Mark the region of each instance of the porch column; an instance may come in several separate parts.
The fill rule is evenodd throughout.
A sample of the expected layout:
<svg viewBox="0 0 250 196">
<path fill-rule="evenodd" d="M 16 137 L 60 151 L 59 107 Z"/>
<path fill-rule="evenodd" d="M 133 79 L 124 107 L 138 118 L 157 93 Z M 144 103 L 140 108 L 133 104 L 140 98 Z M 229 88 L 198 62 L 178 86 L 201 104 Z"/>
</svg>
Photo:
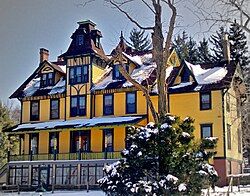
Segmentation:
<svg viewBox="0 0 250 196">
<path fill-rule="evenodd" d="M 10 160 L 10 137 L 8 134 L 7 138 L 8 136 L 7 145 L 7 162 L 11 161 Z"/>
<path fill-rule="evenodd" d="M 81 131 L 78 131 L 78 160 L 81 160 Z"/>
</svg>

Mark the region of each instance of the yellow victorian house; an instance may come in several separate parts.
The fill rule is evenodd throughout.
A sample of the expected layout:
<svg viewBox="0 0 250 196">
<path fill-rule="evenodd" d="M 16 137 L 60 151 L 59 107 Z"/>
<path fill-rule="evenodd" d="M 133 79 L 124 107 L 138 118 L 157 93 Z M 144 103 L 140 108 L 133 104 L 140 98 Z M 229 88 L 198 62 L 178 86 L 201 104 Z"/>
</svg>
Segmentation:
<svg viewBox="0 0 250 196">
<path fill-rule="evenodd" d="M 57 61 L 53 62 L 49 61 L 49 51 L 45 48 L 40 49 L 40 64 L 27 80 L 9 97 L 16 98 L 21 102 L 21 123 L 5 131 L 10 135 L 15 133 L 19 138 L 19 154 L 10 154 L 6 166 L 0 170 L 0 175 L 6 174 L 6 183 L 11 184 L 27 185 L 33 188 L 42 183 L 48 188 L 52 186 L 64 187 L 69 186 L 85 186 L 96 185 L 97 179 L 103 176 L 102 168 L 104 164 L 112 162 L 120 158 L 120 151 L 126 147 L 126 128 L 131 125 L 144 126 L 153 120 L 152 115 L 147 105 L 144 95 L 122 76 L 118 68 L 119 62 L 112 58 L 118 51 L 123 50 L 123 62 L 128 73 L 138 82 L 149 87 L 151 98 L 157 109 L 156 65 L 152 58 L 152 52 L 135 52 L 125 44 L 122 34 L 119 43 L 109 56 L 105 55 L 100 41 L 102 37 L 101 32 L 95 28 L 95 24 L 90 20 L 78 22 L 79 26 L 71 36 L 72 40 L 67 51 L 58 57 Z M 238 109 L 242 100 L 243 88 L 240 69 L 234 62 L 224 61 L 216 64 L 194 65 L 185 61 L 180 64 L 177 53 L 173 50 L 168 60 L 166 72 L 168 87 L 168 105 L 170 113 L 184 118 L 189 116 L 195 119 L 195 135 L 197 140 L 206 137 L 218 137 L 217 154 L 213 162 L 221 178 L 221 184 L 225 184 L 228 174 L 241 172 L 242 154 L 240 117 Z"/>
</svg>

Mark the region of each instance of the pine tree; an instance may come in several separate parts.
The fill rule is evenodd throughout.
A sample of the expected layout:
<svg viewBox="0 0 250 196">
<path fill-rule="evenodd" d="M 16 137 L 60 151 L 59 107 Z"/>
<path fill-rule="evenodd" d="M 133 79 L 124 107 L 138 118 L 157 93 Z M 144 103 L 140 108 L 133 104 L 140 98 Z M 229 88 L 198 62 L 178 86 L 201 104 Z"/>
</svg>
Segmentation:
<svg viewBox="0 0 250 196">
<path fill-rule="evenodd" d="M 230 47 L 231 53 L 231 59 L 236 61 L 241 67 L 243 71 L 246 70 L 247 66 L 249 66 L 250 60 L 248 53 L 247 40 L 246 36 L 244 32 L 240 27 L 236 20 L 235 21 L 233 24 L 231 24 L 229 32 Z"/>
<path fill-rule="evenodd" d="M 219 62 L 224 60 L 223 47 L 223 41 L 225 33 L 227 33 L 225 29 L 223 28 L 225 27 L 220 27 L 218 31 L 216 31 L 216 34 L 211 36 L 210 39 L 211 44 L 213 45 L 212 50 L 211 48 L 213 55 L 212 53 L 211 57 L 212 62 Z"/>
<path fill-rule="evenodd" d="M 198 59 L 198 55 L 197 46 L 196 42 L 190 36 L 189 38 L 187 34 L 184 30 L 182 33 L 182 35 L 177 35 L 177 36 L 174 41 L 173 45 L 181 60 L 185 60 L 192 63 L 197 63 Z"/>
<path fill-rule="evenodd" d="M 151 47 L 151 43 L 148 37 L 148 35 L 144 36 L 145 31 L 143 30 L 138 30 L 135 28 L 134 27 L 130 33 L 130 37 L 129 38 L 131 42 L 130 44 L 136 52 L 137 51 L 146 51 L 150 49 Z"/>
<path fill-rule="evenodd" d="M 108 195 L 196 195 L 200 194 L 205 185 L 214 184 L 218 178 L 217 174 L 213 167 L 206 161 L 215 154 L 211 149 L 215 147 L 217 142 L 217 138 L 206 138 L 200 143 L 194 142 L 194 137 L 193 133 L 194 129 L 192 118 L 186 118 L 182 121 L 179 117 L 170 116 L 166 116 L 163 124 L 158 126 L 151 122 L 145 127 L 136 128 L 132 126 L 129 130 L 129 135 L 127 140 L 129 147 L 122 152 L 123 159 L 113 164 L 105 166 L 104 171 L 107 175 L 98 181 L 103 191 Z M 209 152 L 205 151 L 209 148 Z"/>
<path fill-rule="evenodd" d="M 211 61 L 211 56 L 209 48 L 208 39 L 207 41 L 204 37 L 203 40 L 199 42 L 198 51 L 198 63 L 202 64 L 203 63 L 210 63 Z"/>
</svg>

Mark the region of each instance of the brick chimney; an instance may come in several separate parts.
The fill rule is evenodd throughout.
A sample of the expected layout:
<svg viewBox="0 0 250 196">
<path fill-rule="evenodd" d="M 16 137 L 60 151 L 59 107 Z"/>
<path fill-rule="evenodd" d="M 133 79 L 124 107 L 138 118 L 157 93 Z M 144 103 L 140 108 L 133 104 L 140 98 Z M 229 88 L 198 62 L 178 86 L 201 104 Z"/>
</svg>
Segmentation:
<svg viewBox="0 0 250 196">
<path fill-rule="evenodd" d="M 231 61 L 230 56 L 230 45 L 228 37 L 228 35 L 229 34 L 225 33 L 223 39 L 223 44 L 222 42 L 223 48 L 223 53 L 225 62 L 226 61 L 228 61 L 228 63 L 230 63 L 230 59 Z"/>
<path fill-rule="evenodd" d="M 40 63 L 44 61 L 44 60 L 48 60 L 49 56 L 49 50 L 48 50 L 44 48 L 40 48 Z"/>
</svg>

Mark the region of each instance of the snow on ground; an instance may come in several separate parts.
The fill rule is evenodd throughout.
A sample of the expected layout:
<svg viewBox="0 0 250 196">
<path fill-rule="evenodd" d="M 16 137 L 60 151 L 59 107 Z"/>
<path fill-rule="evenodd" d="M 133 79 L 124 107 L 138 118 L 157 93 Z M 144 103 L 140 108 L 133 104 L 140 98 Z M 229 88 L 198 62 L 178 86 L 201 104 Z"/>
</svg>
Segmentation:
<svg viewBox="0 0 250 196">
<path fill-rule="evenodd" d="M 81 190 L 83 191 L 56 191 L 52 194 L 51 192 L 40 193 L 34 192 L 21 192 L 20 195 L 19 195 L 16 193 L 1 193 L 0 191 L 0 196 L 42 196 L 105 196 L 105 194 L 101 191 L 97 191 L 91 190 L 88 192 L 85 190 Z M 240 190 L 240 192 L 238 192 L 238 187 L 236 186 L 233 187 L 233 192 L 230 192 L 230 196 L 250 196 L 250 185 L 249 185 L 242 187 L 241 185 Z M 225 187 L 221 187 L 223 188 L 217 187 L 216 186 L 215 191 L 214 193 L 212 189 L 210 189 L 210 196 L 227 196 L 228 186 Z M 203 190 L 202 196 L 206 196 L 207 194 L 207 189 L 205 190 Z"/>
<path fill-rule="evenodd" d="M 18 195 L 17 193 L 1 193 L 0 191 L 0 196 L 41 196 L 39 195 L 44 196 L 104 196 L 105 194 L 101 191 L 91 191 L 87 192 L 86 190 L 82 191 L 56 191 L 52 194 L 51 192 L 40 193 L 34 192 L 22 192 Z"/>
</svg>

